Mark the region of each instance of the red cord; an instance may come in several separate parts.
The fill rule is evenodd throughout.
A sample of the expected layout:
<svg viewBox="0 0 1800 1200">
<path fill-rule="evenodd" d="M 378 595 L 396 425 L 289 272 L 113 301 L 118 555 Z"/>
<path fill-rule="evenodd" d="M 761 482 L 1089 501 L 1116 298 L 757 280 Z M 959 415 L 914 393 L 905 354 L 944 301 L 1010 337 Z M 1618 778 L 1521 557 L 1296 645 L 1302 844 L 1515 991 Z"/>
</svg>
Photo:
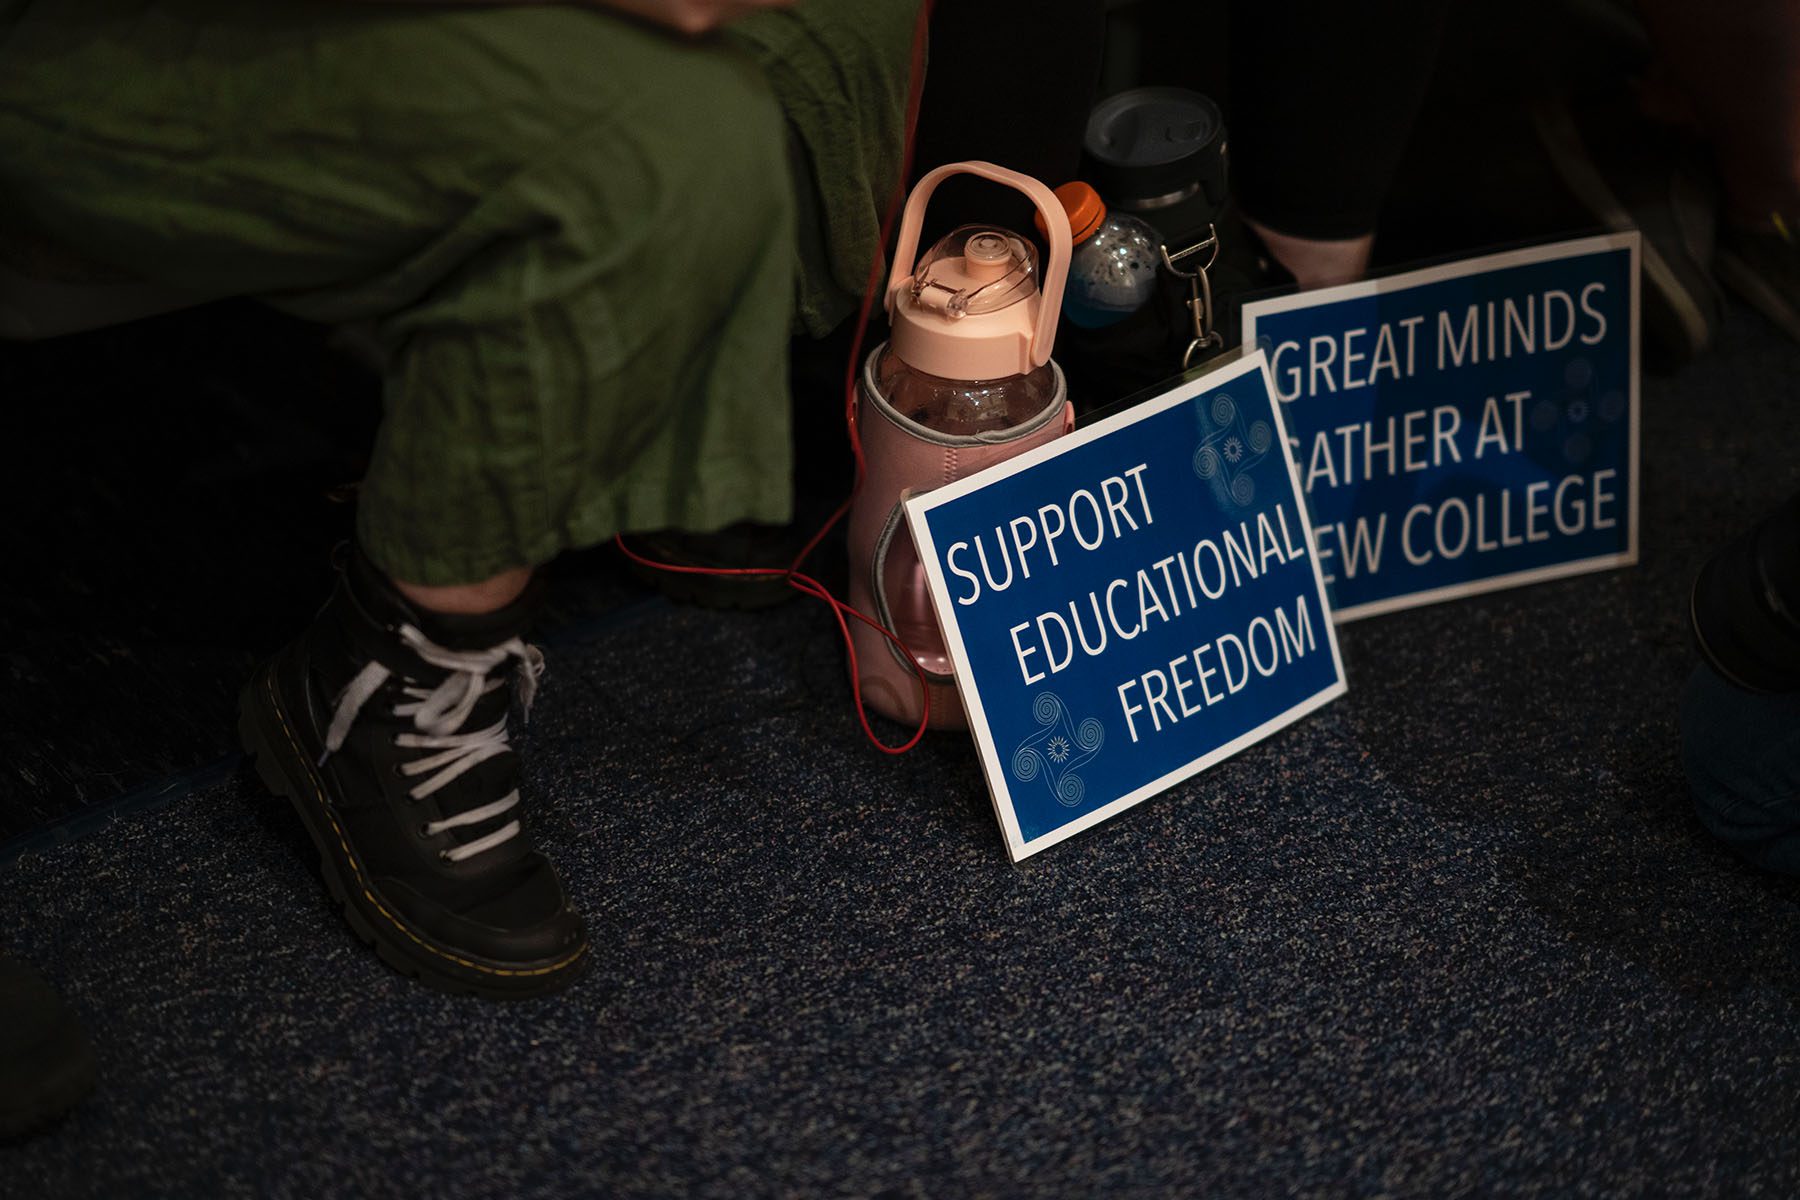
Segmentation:
<svg viewBox="0 0 1800 1200">
<path fill-rule="evenodd" d="M 628 559 L 642 566 L 671 573 L 727 577 L 779 577 L 796 590 L 825 602 L 831 610 L 847 650 L 852 695 L 861 727 L 872 744 L 885 753 L 897 756 L 913 749 L 923 737 L 930 721 L 930 688 L 923 668 L 904 642 L 879 622 L 833 596 L 823 584 L 799 569 L 833 528 L 844 518 L 864 480 L 866 463 L 856 420 L 858 374 L 863 343 L 876 296 L 880 293 L 884 262 L 880 249 L 888 246 L 910 176 L 922 90 L 929 22 L 934 0 L 921 0 L 914 31 L 902 157 L 898 180 L 883 218 L 879 248 L 873 257 L 855 326 L 844 382 L 845 418 L 856 474 L 851 494 L 808 541 L 786 568 L 711 568 L 662 563 L 644 557 L 627 546 L 621 534 L 614 537 L 615 545 Z M 918 678 L 923 698 L 921 719 L 912 737 L 899 747 L 883 743 L 871 727 L 861 694 L 859 667 L 847 617 L 863 622 L 898 648 Z"/>
</svg>

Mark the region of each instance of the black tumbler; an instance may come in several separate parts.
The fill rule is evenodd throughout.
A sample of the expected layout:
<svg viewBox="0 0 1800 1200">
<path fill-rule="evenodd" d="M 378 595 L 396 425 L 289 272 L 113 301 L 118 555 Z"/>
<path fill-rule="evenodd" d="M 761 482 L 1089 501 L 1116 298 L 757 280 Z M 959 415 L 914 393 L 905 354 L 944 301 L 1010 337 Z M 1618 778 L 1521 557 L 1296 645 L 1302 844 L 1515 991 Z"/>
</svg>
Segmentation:
<svg viewBox="0 0 1800 1200">
<path fill-rule="evenodd" d="M 1171 256 L 1208 239 L 1227 202 L 1226 128 L 1219 107 L 1202 94 L 1178 87 L 1147 87 L 1123 91 L 1101 101 L 1091 110 L 1083 141 L 1082 177 L 1096 189 L 1109 210 L 1131 213 L 1156 230 Z M 1064 321 L 1058 340 L 1057 357 L 1070 379 L 1070 392 L 1084 412 L 1158 384 L 1181 372 L 1184 353 L 1195 337 L 1188 282 L 1165 269 L 1159 272 L 1158 291 L 1143 307 L 1118 323 L 1089 330 Z M 1207 263 L 1210 248 L 1182 263 L 1187 271 Z"/>
<path fill-rule="evenodd" d="M 1178 87 L 1147 87 L 1120 92 L 1096 104 L 1090 115 L 1083 141 L 1084 177 L 1097 190 L 1110 209 L 1126 210 L 1159 230 L 1172 254 L 1203 239 L 1224 210 L 1228 195 L 1226 127 L 1219 107 L 1205 95 Z"/>
</svg>

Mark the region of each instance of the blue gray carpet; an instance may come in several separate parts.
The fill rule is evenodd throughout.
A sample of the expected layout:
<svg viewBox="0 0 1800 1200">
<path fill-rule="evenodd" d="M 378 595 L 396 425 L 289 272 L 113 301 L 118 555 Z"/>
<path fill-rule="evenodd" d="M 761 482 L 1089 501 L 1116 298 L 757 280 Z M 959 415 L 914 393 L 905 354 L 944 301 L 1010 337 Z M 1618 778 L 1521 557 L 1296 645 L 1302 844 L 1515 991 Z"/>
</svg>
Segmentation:
<svg viewBox="0 0 1800 1200">
<path fill-rule="evenodd" d="M 296 820 L 240 772 L 114 820 L 86 838 L 27 852 L 0 876 L 0 946 L 43 966 L 89 1022 L 102 1064 L 101 1089 L 55 1132 L 0 1154 L 9 1196 L 434 1195 L 465 1197 L 835 1195 L 1791 1195 L 1800 1190 L 1800 884 L 1751 870 L 1708 841 L 1688 811 L 1675 753 L 1675 695 L 1692 661 L 1682 617 L 1686 583 L 1710 546 L 1797 486 L 1799 350 L 1735 310 L 1718 353 L 1646 388 L 1642 565 L 1366 622 L 1344 630 L 1350 696 L 1122 818 L 1014 868 L 1006 863 L 970 746 L 951 734 L 891 761 L 859 742 L 828 617 L 805 602 L 762 614 L 719 614 L 645 600 L 559 634 L 527 746 L 538 828 L 597 932 L 597 969 L 568 995 L 512 1007 L 439 997 L 393 975 L 360 946 L 325 901 Z"/>
</svg>

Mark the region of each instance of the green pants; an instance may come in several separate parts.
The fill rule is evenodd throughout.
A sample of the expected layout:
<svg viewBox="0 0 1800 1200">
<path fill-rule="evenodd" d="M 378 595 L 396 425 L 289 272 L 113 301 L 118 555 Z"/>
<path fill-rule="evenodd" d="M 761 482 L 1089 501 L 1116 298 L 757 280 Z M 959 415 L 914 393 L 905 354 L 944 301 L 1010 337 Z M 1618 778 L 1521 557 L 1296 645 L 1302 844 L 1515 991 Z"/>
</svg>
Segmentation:
<svg viewBox="0 0 1800 1200">
<path fill-rule="evenodd" d="M 359 537 L 372 559 L 398 578 L 431 585 L 470 582 L 629 530 L 786 520 L 792 501 L 786 341 L 797 325 L 821 334 L 849 311 L 877 253 L 879 216 L 897 175 L 915 0 L 814 0 L 742 21 L 714 39 L 686 40 L 585 7 L 443 8 L 286 0 L 0 0 L 0 231 L 17 228 L 137 277 L 218 296 L 250 295 L 319 322 L 369 322 L 386 352 L 385 411 L 359 509 Z"/>
</svg>

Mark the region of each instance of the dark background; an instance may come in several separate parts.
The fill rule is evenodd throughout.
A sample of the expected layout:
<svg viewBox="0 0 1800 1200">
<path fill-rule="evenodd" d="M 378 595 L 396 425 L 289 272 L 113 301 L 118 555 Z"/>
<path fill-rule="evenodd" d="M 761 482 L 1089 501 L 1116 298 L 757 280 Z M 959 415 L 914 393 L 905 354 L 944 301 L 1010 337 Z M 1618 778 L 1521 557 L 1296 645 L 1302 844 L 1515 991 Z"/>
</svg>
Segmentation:
<svg viewBox="0 0 1800 1200">
<path fill-rule="evenodd" d="M 232 737 L 236 688 L 321 602 L 380 402 L 374 378 L 330 337 L 245 300 L 32 345 L 0 345 L 6 582 L 0 612 L 9 683 L 0 700 L 0 923 L 5 946 L 51 976 L 89 1025 L 102 1066 L 99 1091 L 51 1134 L 0 1152 L 0 1174 L 23 1195 L 1491 1195 L 1790 1195 L 1800 1188 L 1800 885 L 1750 868 L 1708 839 L 1692 816 L 1678 759 L 1677 696 L 1694 663 L 1684 609 L 1690 579 L 1713 548 L 1800 485 L 1793 389 L 1800 349 L 1746 308 L 1727 306 L 1711 353 L 1644 383 L 1641 565 L 1360 622 L 1341 631 L 1350 694 L 1278 736 L 1018 868 L 1007 865 L 970 744 L 951 733 L 891 760 L 860 740 L 831 618 L 809 601 L 751 614 L 682 607 L 626 575 L 603 549 L 557 563 L 543 638 L 551 664 L 524 746 L 533 822 L 595 932 L 595 971 L 563 997 L 509 1007 L 443 997 L 398 978 L 357 943 L 325 899 L 300 825 L 239 766 Z M 1532 137 L 1527 105 L 1545 70 L 1567 69 L 1590 92 L 1626 85 L 1615 40 L 1546 24 L 1548 9 L 1477 4 L 1455 21 L 1380 234 L 1383 265 L 1590 228 Z M 1222 31 L 1163 26 L 1171 5 L 1135 45 L 1116 11 L 1102 78 L 1213 71 Z M 840 410 L 829 348 L 795 360 L 802 453 L 827 456 Z M 804 486 L 830 493 L 842 474 L 826 468 Z"/>
</svg>

